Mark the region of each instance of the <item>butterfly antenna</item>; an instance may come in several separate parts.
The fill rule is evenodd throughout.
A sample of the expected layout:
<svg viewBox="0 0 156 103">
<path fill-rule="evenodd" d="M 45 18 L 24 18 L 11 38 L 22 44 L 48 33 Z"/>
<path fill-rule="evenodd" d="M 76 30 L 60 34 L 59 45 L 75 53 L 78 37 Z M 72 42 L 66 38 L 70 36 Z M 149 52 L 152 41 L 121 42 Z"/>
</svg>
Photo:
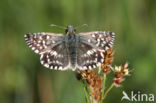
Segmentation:
<svg viewBox="0 0 156 103">
<path fill-rule="evenodd" d="M 67 29 L 65 27 L 56 25 L 54 24 L 50 24 L 51 27 L 55 27 L 63 29 Z"/>
<path fill-rule="evenodd" d="M 83 26 L 87 27 L 88 25 L 89 24 L 85 24 L 75 27 L 75 29 L 82 27 L 85 27 Z"/>
</svg>

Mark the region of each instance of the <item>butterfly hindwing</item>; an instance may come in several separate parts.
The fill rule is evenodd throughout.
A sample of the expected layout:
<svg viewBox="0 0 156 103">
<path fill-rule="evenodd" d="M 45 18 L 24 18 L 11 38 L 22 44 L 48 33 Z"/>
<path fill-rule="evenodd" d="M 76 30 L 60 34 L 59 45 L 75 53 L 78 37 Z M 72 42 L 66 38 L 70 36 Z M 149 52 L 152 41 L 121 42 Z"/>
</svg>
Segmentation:
<svg viewBox="0 0 156 103">
<path fill-rule="evenodd" d="M 78 69 L 82 70 L 91 69 L 95 68 L 104 62 L 104 57 L 103 52 L 100 51 L 85 43 L 80 43 L 79 47 L 77 49 L 77 63 Z"/>
<path fill-rule="evenodd" d="M 58 70 L 65 70 L 70 68 L 69 65 L 69 59 L 67 47 L 66 49 L 63 44 L 59 44 L 55 46 L 48 51 L 42 54 L 41 55 L 40 60 L 42 65 L 43 65 L 48 68 Z"/>
</svg>

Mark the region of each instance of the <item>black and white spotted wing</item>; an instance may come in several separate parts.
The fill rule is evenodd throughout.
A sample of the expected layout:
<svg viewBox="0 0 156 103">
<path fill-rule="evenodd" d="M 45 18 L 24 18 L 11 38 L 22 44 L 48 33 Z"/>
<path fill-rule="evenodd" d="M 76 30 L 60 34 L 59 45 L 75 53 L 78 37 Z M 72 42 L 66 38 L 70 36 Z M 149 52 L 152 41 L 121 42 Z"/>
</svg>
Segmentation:
<svg viewBox="0 0 156 103">
<path fill-rule="evenodd" d="M 37 33 L 27 34 L 25 35 L 25 39 L 27 44 L 34 52 L 38 54 L 43 54 L 41 53 L 45 52 L 50 49 L 54 47 L 55 45 L 60 44 L 62 43 L 63 35 L 61 34 L 47 33 L 41 32 L 43 33 Z"/>
<path fill-rule="evenodd" d="M 95 68 L 101 65 L 104 61 L 104 55 L 103 53 L 110 48 L 111 48 L 114 42 L 114 38 L 115 34 L 111 32 L 89 32 L 85 33 L 80 33 L 80 41 L 79 45 L 77 49 L 77 63 L 78 67 L 83 69 L 83 70 Z"/>
<path fill-rule="evenodd" d="M 42 65 L 43 64 L 45 67 L 52 69 L 59 70 L 65 70 L 70 68 L 70 65 L 68 52 L 67 48 L 64 48 L 66 47 L 62 44 L 64 43 L 60 44 L 59 44 L 55 46 L 52 48 L 51 49 L 51 50 L 44 52 L 46 53 L 41 54 L 40 60 Z"/>
<path fill-rule="evenodd" d="M 69 63 L 69 60 L 67 48 L 64 47 L 64 45 L 65 45 L 63 41 L 64 39 L 64 35 L 62 34 L 46 33 L 36 33 L 32 34 L 26 34 L 25 37 L 26 42 L 29 47 L 36 53 L 41 55 L 40 60 L 42 65 L 44 65 L 46 67 L 51 69 L 64 70 L 70 68 L 68 67 Z"/>
<path fill-rule="evenodd" d="M 92 32 L 80 33 L 80 35 L 81 41 L 93 46 L 95 48 L 99 50 L 104 52 L 113 46 L 115 35 L 113 32 L 104 32 L 100 31 L 102 32 L 98 31 L 94 31 L 96 32 Z"/>
<path fill-rule="evenodd" d="M 97 67 L 101 65 L 104 61 L 104 57 L 103 52 L 98 50 L 98 49 L 93 48 L 92 46 L 85 43 L 81 43 L 77 49 L 77 68 L 79 68 L 83 70 L 96 68 Z"/>
</svg>

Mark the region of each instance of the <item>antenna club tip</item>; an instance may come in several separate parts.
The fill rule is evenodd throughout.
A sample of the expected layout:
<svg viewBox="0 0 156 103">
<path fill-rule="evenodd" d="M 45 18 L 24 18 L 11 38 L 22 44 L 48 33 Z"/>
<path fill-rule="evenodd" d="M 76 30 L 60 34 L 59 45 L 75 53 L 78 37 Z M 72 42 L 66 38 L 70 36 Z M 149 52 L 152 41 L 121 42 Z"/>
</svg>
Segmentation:
<svg viewBox="0 0 156 103">
<path fill-rule="evenodd" d="M 57 26 L 54 24 L 50 24 L 50 26 Z"/>
<path fill-rule="evenodd" d="M 88 24 L 83 24 L 84 26 L 88 26 Z"/>
</svg>

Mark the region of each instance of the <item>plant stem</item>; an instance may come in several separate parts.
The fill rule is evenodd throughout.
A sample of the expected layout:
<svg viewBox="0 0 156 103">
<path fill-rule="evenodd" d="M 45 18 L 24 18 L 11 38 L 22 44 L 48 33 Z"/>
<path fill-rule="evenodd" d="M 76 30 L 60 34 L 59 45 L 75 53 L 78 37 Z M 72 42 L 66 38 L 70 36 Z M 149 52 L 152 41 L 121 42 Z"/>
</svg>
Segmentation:
<svg viewBox="0 0 156 103">
<path fill-rule="evenodd" d="M 106 74 L 104 72 L 103 79 L 103 85 L 102 89 L 103 89 L 100 102 L 101 103 L 103 102 L 103 98 L 105 89 L 106 78 Z"/>
<path fill-rule="evenodd" d="M 90 94 L 91 94 L 90 99 L 91 103 L 93 103 L 94 98 L 92 94 L 92 90 L 91 86 L 89 86 Z"/>
<path fill-rule="evenodd" d="M 110 91 L 114 86 L 114 81 L 107 90 L 102 98 L 104 99 Z"/>
<path fill-rule="evenodd" d="M 87 103 L 89 103 L 89 100 L 87 92 L 86 87 L 84 86 L 85 98 L 86 96 Z"/>
</svg>

